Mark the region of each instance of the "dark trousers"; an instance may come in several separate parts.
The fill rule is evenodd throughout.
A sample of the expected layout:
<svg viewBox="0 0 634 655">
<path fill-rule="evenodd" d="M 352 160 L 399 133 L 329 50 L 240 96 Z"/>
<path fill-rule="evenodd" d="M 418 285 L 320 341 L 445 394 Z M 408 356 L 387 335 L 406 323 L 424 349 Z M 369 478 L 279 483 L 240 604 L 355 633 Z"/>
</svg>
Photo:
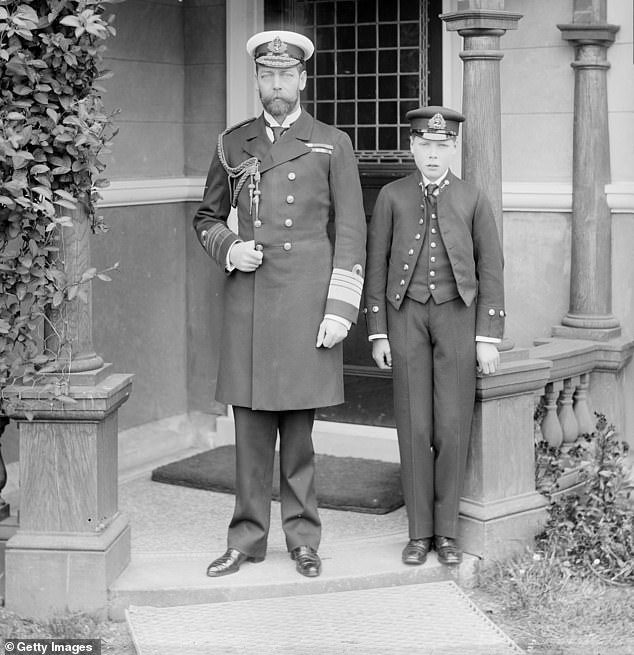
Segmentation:
<svg viewBox="0 0 634 655">
<path fill-rule="evenodd" d="M 234 512 L 228 531 L 228 547 L 237 549 L 250 557 L 261 558 L 265 557 L 269 529 L 275 450 L 278 432 L 280 439 L 280 492 L 282 525 L 286 538 L 286 544 L 289 551 L 301 545 L 308 545 L 317 550 L 320 542 L 321 524 L 318 513 L 314 479 L 315 472 L 312 433 L 315 410 L 264 411 L 241 407 L 234 407 L 236 442 L 236 500 Z"/>
<path fill-rule="evenodd" d="M 438 535 L 455 538 L 458 532 L 459 503 L 464 479 L 475 397 L 476 364 L 475 341 L 475 306 L 466 307 L 460 298 L 438 305 L 431 299 L 423 304 L 407 298 L 398 311 L 388 305 L 389 338 L 393 362 L 394 406 L 400 453 L 402 482 L 408 517 L 410 538 L 423 538 Z"/>
</svg>

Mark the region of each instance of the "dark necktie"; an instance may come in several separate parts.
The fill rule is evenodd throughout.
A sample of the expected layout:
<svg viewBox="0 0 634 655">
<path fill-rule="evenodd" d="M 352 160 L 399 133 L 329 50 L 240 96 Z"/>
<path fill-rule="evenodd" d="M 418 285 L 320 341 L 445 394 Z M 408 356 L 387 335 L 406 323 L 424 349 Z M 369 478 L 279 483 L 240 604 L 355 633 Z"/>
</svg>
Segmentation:
<svg viewBox="0 0 634 655">
<path fill-rule="evenodd" d="M 436 201 L 436 192 L 437 194 L 438 185 L 433 183 L 429 183 L 425 188 L 426 192 L 426 196 L 433 205 Z"/>
<path fill-rule="evenodd" d="M 273 133 L 273 143 L 276 143 L 282 135 L 288 128 L 277 125 L 273 126 L 274 125 L 269 125 L 269 126 Z"/>
</svg>

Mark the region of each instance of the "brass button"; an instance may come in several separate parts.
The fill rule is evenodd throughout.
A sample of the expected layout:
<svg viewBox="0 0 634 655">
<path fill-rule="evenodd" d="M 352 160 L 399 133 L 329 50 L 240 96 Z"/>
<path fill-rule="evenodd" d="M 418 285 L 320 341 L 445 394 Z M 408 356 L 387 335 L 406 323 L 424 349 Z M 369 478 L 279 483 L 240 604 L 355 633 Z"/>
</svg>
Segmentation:
<svg viewBox="0 0 634 655">
<path fill-rule="evenodd" d="M 257 244 L 255 247 L 256 250 L 259 251 L 263 251 L 263 245 L 261 244 Z"/>
<path fill-rule="evenodd" d="M 294 196 L 292 195 L 288 195 L 286 199 L 286 202 L 289 204 L 293 204 L 295 200 Z"/>
<path fill-rule="evenodd" d="M 286 251 L 290 251 L 292 247 L 292 246 L 290 242 L 285 242 L 283 245 L 283 249 Z"/>
<path fill-rule="evenodd" d="M 399 284 L 401 285 L 399 286 L 403 286 L 405 285 L 405 281 L 406 280 L 402 279 Z"/>
<path fill-rule="evenodd" d="M 422 224 L 420 225 L 424 224 L 424 218 L 420 218 L 422 219 L 419 219 L 419 224 Z"/>
<path fill-rule="evenodd" d="M 431 277 L 435 277 L 436 276 L 436 272 L 432 270 L 431 269 L 430 274 Z"/>
<path fill-rule="evenodd" d="M 401 297 L 400 294 L 397 294 L 396 293 L 395 298 L 397 301 L 400 300 Z"/>
<path fill-rule="evenodd" d="M 422 237 L 421 236 L 420 233 L 418 233 L 415 235 L 415 239 L 418 240 Z"/>
<path fill-rule="evenodd" d="M 296 176 L 295 172 L 289 172 L 288 175 L 288 179 L 292 181 L 296 179 Z"/>
<path fill-rule="evenodd" d="M 379 312 L 379 307 L 375 305 L 375 306 L 372 307 L 372 312 L 375 313 Z"/>
<path fill-rule="evenodd" d="M 437 246 L 436 242 L 431 241 L 430 246 L 431 248 L 435 248 Z"/>
<path fill-rule="evenodd" d="M 254 227 L 257 228 L 261 227 L 262 223 L 260 220 L 256 220 L 255 222 L 254 220 Z"/>
<path fill-rule="evenodd" d="M 490 309 L 488 313 L 489 313 L 490 316 L 494 316 L 495 315 L 495 311 L 494 309 Z"/>
<path fill-rule="evenodd" d="M 431 217 L 433 219 L 437 218 L 436 217 L 436 214 L 433 214 L 432 212 Z"/>
<path fill-rule="evenodd" d="M 430 262 L 434 263 L 436 262 L 436 258 L 435 256 L 431 256 L 430 258 Z"/>
<path fill-rule="evenodd" d="M 436 234 L 437 232 L 436 228 L 431 228 L 431 232 L 432 234 Z"/>
<path fill-rule="evenodd" d="M 293 226 L 293 220 L 289 218 L 284 221 L 284 223 L 285 227 L 289 228 Z"/>
<path fill-rule="evenodd" d="M 431 283 L 429 286 L 430 289 L 433 290 L 437 287 L 436 286 L 434 283 Z"/>
<path fill-rule="evenodd" d="M 412 249 L 411 249 L 408 251 L 408 255 L 411 256 L 414 254 L 414 250 Z"/>
<path fill-rule="evenodd" d="M 366 306 L 363 310 L 363 313 L 366 314 L 367 314 L 368 310 Z"/>
<path fill-rule="evenodd" d="M 409 270 L 409 266 L 408 264 L 404 264 L 403 269 L 403 270 L 407 271 Z"/>
<path fill-rule="evenodd" d="M 501 318 L 505 316 L 505 314 L 504 310 L 500 310 L 499 314 Z"/>
</svg>

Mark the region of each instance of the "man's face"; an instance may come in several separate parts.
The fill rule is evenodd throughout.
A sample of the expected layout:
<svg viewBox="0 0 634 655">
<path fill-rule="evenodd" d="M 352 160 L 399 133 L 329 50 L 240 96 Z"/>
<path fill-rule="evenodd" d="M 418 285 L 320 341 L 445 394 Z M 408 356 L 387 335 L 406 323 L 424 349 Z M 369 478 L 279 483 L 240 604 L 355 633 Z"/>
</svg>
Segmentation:
<svg viewBox="0 0 634 655">
<path fill-rule="evenodd" d="M 452 138 L 440 141 L 429 140 L 413 134 L 410 138 L 410 145 L 417 167 L 429 180 L 433 182 L 443 175 L 448 168 L 456 152 L 456 140 Z"/>
<path fill-rule="evenodd" d="M 286 115 L 296 109 L 299 104 L 300 91 L 305 88 L 307 76 L 305 70 L 300 71 L 298 67 L 288 68 L 277 68 L 262 66 L 258 66 L 256 72 L 256 83 L 262 104 L 265 110 L 281 123 Z"/>
</svg>

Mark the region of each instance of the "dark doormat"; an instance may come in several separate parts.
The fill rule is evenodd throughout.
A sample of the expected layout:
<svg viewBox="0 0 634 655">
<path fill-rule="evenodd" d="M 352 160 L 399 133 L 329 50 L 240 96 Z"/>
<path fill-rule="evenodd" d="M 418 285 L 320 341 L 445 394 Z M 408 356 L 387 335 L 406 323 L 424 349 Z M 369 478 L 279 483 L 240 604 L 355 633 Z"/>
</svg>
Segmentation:
<svg viewBox="0 0 634 655">
<path fill-rule="evenodd" d="M 393 511 L 404 504 L 400 478 L 400 464 L 376 460 L 316 454 L 316 487 L 319 507 L 325 508 L 366 513 L 383 514 Z M 152 481 L 225 493 L 235 493 L 235 446 L 230 445 L 217 448 L 156 468 L 152 473 Z M 279 501 L 279 461 L 276 455 L 273 490 L 273 498 Z"/>
</svg>

